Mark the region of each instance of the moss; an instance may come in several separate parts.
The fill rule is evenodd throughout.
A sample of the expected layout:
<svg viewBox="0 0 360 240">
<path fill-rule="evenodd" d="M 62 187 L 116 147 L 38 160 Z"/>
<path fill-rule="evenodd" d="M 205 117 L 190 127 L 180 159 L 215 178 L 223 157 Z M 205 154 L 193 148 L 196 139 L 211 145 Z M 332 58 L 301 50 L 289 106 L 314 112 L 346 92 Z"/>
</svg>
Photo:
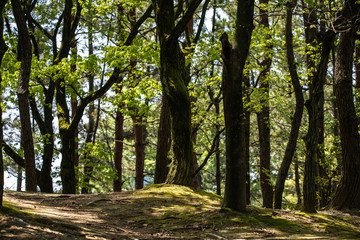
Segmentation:
<svg viewBox="0 0 360 240">
<path fill-rule="evenodd" d="M 30 217 L 34 217 L 36 216 L 30 213 L 20 209 L 15 206 L 10 202 L 3 200 L 3 205 L 4 206 L 0 207 L 0 212 L 8 215 L 17 216 Z"/>
</svg>

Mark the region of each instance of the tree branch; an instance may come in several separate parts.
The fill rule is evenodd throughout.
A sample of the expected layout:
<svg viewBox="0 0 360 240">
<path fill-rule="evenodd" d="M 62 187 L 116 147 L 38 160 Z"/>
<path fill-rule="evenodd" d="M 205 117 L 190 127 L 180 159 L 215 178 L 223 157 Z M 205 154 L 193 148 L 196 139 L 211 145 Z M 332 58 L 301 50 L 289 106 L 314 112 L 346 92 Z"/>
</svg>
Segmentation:
<svg viewBox="0 0 360 240">
<path fill-rule="evenodd" d="M 204 160 L 202 164 L 197 168 L 192 177 L 194 178 L 203 168 L 205 166 L 212 155 L 212 154 L 216 152 L 215 150 L 216 146 L 217 139 L 220 135 L 225 129 L 226 128 L 224 128 L 220 130 L 216 135 L 213 140 L 210 150 Z"/>
<path fill-rule="evenodd" d="M 210 2 L 210 0 L 206 0 L 204 4 L 203 3 L 202 13 L 199 24 L 196 35 L 194 39 L 194 40 L 195 45 L 198 41 L 200 37 L 202 30 L 205 20 L 205 18 L 209 2 Z"/>
<path fill-rule="evenodd" d="M 24 158 L 23 158 L 14 150 L 4 141 L 2 141 L 3 149 L 6 154 L 12 159 L 14 160 L 14 162 L 23 168 L 25 168 L 25 162 Z M 37 179 L 40 175 L 40 172 L 37 168 L 36 171 Z"/>
<path fill-rule="evenodd" d="M 124 44 L 126 46 L 130 46 L 135 38 L 139 31 L 140 26 L 141 26 L 150 15 L 153 9 L 153 5 L 150 5 L 146 11 L 144 13 L 134 25 L 132 28 L 132 29 Z"/>
<path fill-rule="evenodd" d="M 191 18 L 192 18 L 195 11 L 202 1 L 203 0 L 193 0 L 189 5 L 189 6 L 184 15 L 179 21 L 173 30 L 171 36 L 170 34 L 170 38 L 178 39 L 186 27 Z"/>
</svg>

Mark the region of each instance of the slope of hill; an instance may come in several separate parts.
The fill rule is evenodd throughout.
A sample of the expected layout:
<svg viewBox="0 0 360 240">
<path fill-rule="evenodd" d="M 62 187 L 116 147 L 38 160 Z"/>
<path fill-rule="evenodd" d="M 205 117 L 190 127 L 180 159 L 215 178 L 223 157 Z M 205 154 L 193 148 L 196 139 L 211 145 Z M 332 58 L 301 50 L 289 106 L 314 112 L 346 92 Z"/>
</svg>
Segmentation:
<svg viewBox="0 0 360 240">
<path fill-rule="evenodd" d="M 265 239 L 349 239 L 360 238 L 360 217 L 352 214 L 337 212 L 324 212 L 316 214 L 309 214 L 293 211 L 279 211 L 250 207 L 248 213 L 241 213 L 220 209 L 221 197 L 204 191 L 173 185 L 160 184 L 151 186 L 139 191 L 104 194 L 75 195 L 31 193 L 6 191 L 4 198 L 4 206 L 0 212 L 0 239 L 7 239 Z"/>
</svg>

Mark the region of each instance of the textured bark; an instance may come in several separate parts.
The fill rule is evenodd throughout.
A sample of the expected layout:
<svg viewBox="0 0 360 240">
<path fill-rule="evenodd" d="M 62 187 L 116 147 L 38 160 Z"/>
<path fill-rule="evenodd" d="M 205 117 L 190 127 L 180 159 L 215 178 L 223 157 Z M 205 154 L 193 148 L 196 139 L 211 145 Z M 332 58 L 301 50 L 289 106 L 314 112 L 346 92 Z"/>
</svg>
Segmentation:
<svg viewBox="0 0 360 240">
<path fill-rule="evenodd" d="M 23 175 L 23 170 L 21 169 L 23 169 L 20 165 L 16 166 L 18 167 L 17 170 L 17 184 L 16 191 L 22 191 L 22 187 Z"/>
<path fill-rule="evenodd" d="M 76 63 L 77 55 L 77 43 L 75 43 L 71 50 L 71 59 L 72 57 L 74 61 L 75 62 L 71 64 L 71 70 L 70 70 L 72 73 L 76 71 L 77 67 Z M 78 104 L 76 93 L 73 92 L 71 95 L 71 114 L 72 114 L 71 118 L 73 118 L 74 117 L 77 110 Z M 79 148 L 79 144 L 77 140 L 75 142 L 75 157 L 74 162 L 75 168 L 76 170 L 79 165 L 79 161 L 80 157 L 78 152 Z M 79 133 L 78 126 L 75 130 L 75 138 L 78 139 Z M 78 191 L 78 180 L 76 177 L 76 191 Z M 75 175 L 78 175 L 78 172 L 75 172 Z M 90 45 L 89 43 L 89 47 L 90 49 Z"/>
<path fill-rule="evenodd" d="M 80 193 L 85 194 L 91 192 L 90 179 L 91 181 L 94 166 L 93 159 L 88 149 L 85 154 L 84 173 L 83 186 Z M 89 122 L 88 120 L 88 125 L 86 138 L 85 140 L 86 148 L 89 149 L 94 141 L 95 129 L 95 109 L 94 102 L 90 102 L 92 103 L 89 103 L 88 116 Z M 92 29 L 91 25 L 89 28 L 88 38 L 89 48 L 89 56 L 93 55 L 94 53 Z M 88 77 L 89 85 L 89 92 L 93 92 L 94 90 L 94 77 L 95 76 L 91 75 Z M 76 156 L 75 161 L 75 166 L 79 165 L 78 164 L 78 159 L 77 161 L 78 156 Z"/>
<path fill-rule="evenodd" d="M 294 164 L 295 180 L 295 184 L 297 199 L 297 203 L 299 206 L 302 202 L 302 197 L 300 185 L 300 181 L 299 168 L 298 160 L 296 156 L 294 156 L 295 160 L 294 158 Z"/>
<path fill-rule="evenodd" d="M 260 183 L 262 194 L 263 203 L 263 207 L 269 208 L 273 208 L 273 190 L 270 175 L 271 177 L 270 162 L 271 159 L 270 154 L 270 119 L 269 96 L 269 85 L 268 76 L 272 62 L 271 54 L 270 53 L 272 46 L 268 44 L 265 48 L 264 55 L 262 60 L 259 65 L 260 69 L 259 83 L 259 87 L 262 91 L 261 110 L 257 115 L 259 133 L 260 153 Z M 268 4 L 269 0 L 260 0 L 259 3 L 263 5 L 260 8 L 259 25 L 263 28 L 267 30 L 264 31 L 269 31 L 268 8 Z M 265 38 L 268 42 L 270 38 L 271 40 L 271 35 L 267 34 Z"/>
<path fill-rule="evenodd" d="M 246 211 L 246 169 L 245 142 L 244 110 L 242 96 L 243 71 L 249 50 L 253 27 L 254 1 L 250 0 L 237 1 L 236 25 L 234 39 L 231 45 L 225 32 L 221 37 L 222 47 L 223 71 L 223 80 L 224 110 L 226 138 L 225 142 L 226 146 L 226 171 L 225 190 L 223 207 L 241 211 Z"/>
<path fill-rule="evenodd" d="M 55 81 L 49 81 L 48 86 L 43 85 L 44 104 L 42 104 L 42 110 L 43 114 L 41 114 L 38 108 L 35 98 L 31 95 L 29 96 L 30 106 L 32 111 L 32 115 L 38 126 L 42 136 L 43 148 L 42 162 L 41 173 L 39 177 L 37 183 L 39 187 L 41 192 L 53 193 L 53 180 L 51 176 L 51 170 L 53 158 L 54 148 L 54 141 L 53 118 L 53 103 L 55 92 Z M 38 40 L 34 34 L 35 30 L 35 25 L 39 24 L 34 22 L 34 21 L 29 14 L 28 17 L 28 24 L 31 29 L 31 38 L 34 48 L 34 55 L 40 60 L 40 51 L 39 47 Z M 46 32 L 44 35 L 48 37 L 52 41 L 54 46 L 54 50 L 53 55 L 56 56 L 56 40 L 52 37 L 53 36 L 57 35 L 58 31 L 56 27 L 55 27 L 52 35 L 47 32 L 43 29 L 41 30 Z"/>
<path fill-rule="evenodd" d="M 355 68 L 355 86 L 356 98 L 356 102 L 357 106 L 360 106 L 360 45 L 357 45 L 355 49 L 355 64 L 354 62 Z M 360 125 L 360 118 L 358 118 L 359 122 Z"/>
<path fill-rule="evenodd" d="M 305 103 L 308 113 L 309 119 L 307 135 L 304 138 L 306 149 L 305 166 L 304 171 L 303 194 L 304 199 L 303 204 L 303 211 L 308 212 L 316 212 L 317 201 L 316 196 L 316 185 L 315 181 L 316 173 L 316 161 L 318 149 L 319 130 L 319 107 L 320 95 L 322 90 L 322 86 L 318 78 L 315 77 L 315 66 L 316 68 L 314 57 L 315 52 L 309 48 L 317 46 L 316 37 L 317 29 L 311 26 L 312 24 L 316 24 L 316 10 L 312 8 L 307 8 L 303 6 L 304 11 L 303 15 L 305 31 L 305 41 L 308 46 L 306 57 L 306 64 L 309 72 L 308 76 L 309 86 L 309 100 Z"/>
<path fill-rule="evenodd" d="M 304 200 L 303 203 L 303 211 L 308 212 L 316 212 L 317 201 L 316 194 L 316 190 L 319 190 L 319 186 L 316 184 L 315 177 L 318 175 L 316 171 L 319 169 L 323 155 L 318 142 L 323 143 L 323 125 L 323 118 L 324 86 L 329 58 L 335 35 L 333 32 L 322 33 L 322 39 L 316 38 L 319 34 L 316 29 L 312 26 L 317 23 L 316 9 L 308 8 L 309 14 L 304 13 L 305 39 L 307 44 L 314 48 L 320 43 L 322 43 L 321 51 L 317 52 L 309 50 L 310 54 L 307 54 L 307 67 L 310 73 L 308 79 L 310 83 L 309 88 L 309 99 L 305 104 L 308 111 L 309 119 L 308 133 L 304 138 L 306 149 L 305 165 L 303 191 Z M 320 53 L 320 57 L 318 65 L 315 63 L 314 54 Z"/>
<path fill-rule="evenodd" d="M 133 115 L 132 118 L 134 127 L 135 143 L 135 154 L 136 158 L 135 175 L 135 189 L 142 189 L 144 185 L 144 169 L 145 153 L 145 149 L 144 126 L 142 117 L 140 116 Z"/>
<path fill-rule="evenodd" d="M 163 93 L 166 97 L 169 105 L 170 113 L 171 125 L 172 147 L 173 157 L 166 183 L 176 184 L 190 186 L 192 182 L 193 168 L 193 148 L 191 138 L 191 115 L 190 100 L 186 84 L 186 69 L 184 56 L 179 45 L 178 39 L 192 17 L 201 0 L 194 0 L 190 2 L 187 10 L 175 26 L 174 2 L 167 0 L 153 0 L 160 43 L 160 77 L 163 89 Z"/>
<path fill-rule="evenodd" d="M 290 134 L 283 159 L 279 170 L 276 182 L 274 194 L 274 208 L 281 209 L 282 203 L 282 196 L 285 184 L 285 181 L 288 175 L 288 171 L 292 161 L 296 148 L 299 130 L 301 123 L 304 105 L 304 99 L 297 71 L 294 55 L 293 45 L 292 24 L 293 9 L 296 3 L 296 0 L 292 6 L 289 2 L 288 6 L 287 4 L 286 17 L 285 35 L 286 41 L 286 51 L 288 66 L 290 74 L 292 85 L 293 86 L 296 100 L 296 103 L 294 115 L 292 119 L 291 126 Z"/>
<path fill-rule="evenodd" d="M 2 146 L 3 138 L 3 134 L 2 113 L 2 109 L 0 106 L 0 150 L 1 148 L 0 155 L 0 207 L 2 207 L 3 203 L 3 195 L 4 177 L 4 173 L 3 154 L 2 150 L 3 144 Z M 0 4 L 0 66 L 1 66 L 3 58 L 8 48 L 4 40 L 3 35 L 4 26 L 3 13 L 7 0 L 6 1 L 2 1 Z M 2 104 L 2 92 L 0 89 L 0 104 Z M 2 82 L 1 73 L 0 71 L 0 73 L 0 86 Z"/>
<path fill-rule="evenodd" d="M 154 183 L 156 184 L 165 182 L 168 172 L 168 167 L 170 160 L 168 157 L 168 153 L 170 149 L 171 143 L 171 132 L 170 113 L 166 98 L 163 94 L 162 99 L 162 103 L 160 117 L 160 121 L 158 131 L 157 149 L 156 158 L 155 172 Z"/>
<path fill-rule="evenodd" d="M 114 159 L 113 168 L 117 171 L 116 176 L 117 176 L 113 181 L 113 191 L 116 192 L 121 192 L 122 188 L 122 168 L 123 146 L 124 135 L 123 131 L 124 117 L 121 111 L 122 107 L 124 107 L 120 103 L 117 107 L 115 123 L 115 140 Z M 119 84 L 116 87 L 116 94 L 121 94 L 121 85 Z M 118 82 L 118 83 L 122 82 L 120 78 Z"/>
<path fill-rule="evenodd" d="M 215 146 L 215 156 L 216 180 L 216 193 L 219 195 L 221 195 L 221 170 L 220 165 L 221 167 L 220 156 L 220 133 L 219 135 L 220 130 L 220 126 L 218 125 L 216 125 L 216 134 L 217 134 Z M 220 113 L 220 105 L 218 101 L 216 101 L 215 104 L 215 112 L 218 117 Z"/>
<path fill-rule="evenodd" d="M 21 62 L 17 91 L 21 125 L 21 138 L 24 144 L 23 145 L 25 161 L 26 187 L 26 191 L 31 191 L 36 192 L 37 190 L 35 163 L 35 157 L 33 140 L 32 133 L 30 112 L 28 96 L 29 96 L 29 85 L 31 69 L 32 49 L 31 40 L 26 23 L 25 14 L 22 9 L 23 9 L 19 0 L 11 0 L 12 7 L 19 35 L 18 44 L 18 58 Z"/>
<path fill-rule="evenodd" d="M 30 97 L 29 99 L 33 117 L 35 120 L 40 130 L 41 134 L 43 138 L 43 145 L 44 143 L 43 151 L 41 172 L 37 183 L 39 187 L 41 192 L 53 193 L 53 181 L 51 175 L 51 171 L 54 149 L 54 134 L 53 127 L 52 123 L 53 119 L 52 103 L 54 99 L 55 87 L 54 82 L 50 81 L 48 88 L 44 88 L 44 92 L 45 98 L 43 106 L 44 117 L 41 116 L 39 112 L 34 98 Z"/>
<path fill-rule="evenodd" d="M 355 45 L 356 27 L 352 26 L 353 27 L 341 33 L 336 53 L 335 72 L 335 83 L 334 88 L 336 99 L 336 105 L 338 109 L 339 116 L 341 144 L 342 150 L 343 169 L 340 182 L 333 198 L 330 204 L 331 208 L 340 209 L 353 208 L 360 209 L 360 141 L 358 125 L 354 104 L 352 86 L 354 43 Z M 345 14 L 347 6 L 350 13 L 357 15 L 345 15 L 345 17 L 351 18 L 355 16 L 359 16 L 359 6 L 353 1 L 346 1 Z"/>
<path fill-rule="evenodd" d="M 251 192 L 250 165 L 250 131 L 251 125 L 250 121 L 251 115 L 251 110 L 248 106 L 245 109 L 245 148 L 246 168 L 246 201 L 249 206 L 251 202 Z M 250 94 L 249 90 L 250 86 L 250 80 L 248 77 L 244 77 L 244 89 L 243 91 L 246 96 L 244 101 L 248 104 L 250 101 Z"/>
</svg>

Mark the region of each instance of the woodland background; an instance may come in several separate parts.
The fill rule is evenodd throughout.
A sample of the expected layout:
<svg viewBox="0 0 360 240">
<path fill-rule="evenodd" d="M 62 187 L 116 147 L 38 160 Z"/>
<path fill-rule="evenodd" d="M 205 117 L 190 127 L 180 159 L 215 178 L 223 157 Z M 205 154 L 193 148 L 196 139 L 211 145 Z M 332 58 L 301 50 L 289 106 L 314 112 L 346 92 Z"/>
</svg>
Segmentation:
<svg viewBox="0 0 360 240">
<path fill-rule="evenodd" d="M 197 187 L 223 195 L 225 190 L 224 206 L 242 211 L 247 204 L 279 208 L 302 209 L 311 213 L 328 206 L 339 209 L 360 207 L 360 141 L 358 128 L 360 108 L 360 47 L 358 38 L 360 5 L 356 0 L 247 1 L 205 0 L 154 1 L 134 0 L 130 1 L 114 0 L 108 1 L 66 0 L 62 1 L 40 0 L 1 0 L 0 36 L 2 143 L 3 155 L 0 170 L 17 177 L 20 190 L 24 170 L 27 191 L 53 192 L 55 183 L 62 186 L 61 193 L 95 193 L 139 189 L 151 184 L 164 182 Z M 61 162 L 60 166 L 54 166 L 54 162 Z"/>
</svg>

